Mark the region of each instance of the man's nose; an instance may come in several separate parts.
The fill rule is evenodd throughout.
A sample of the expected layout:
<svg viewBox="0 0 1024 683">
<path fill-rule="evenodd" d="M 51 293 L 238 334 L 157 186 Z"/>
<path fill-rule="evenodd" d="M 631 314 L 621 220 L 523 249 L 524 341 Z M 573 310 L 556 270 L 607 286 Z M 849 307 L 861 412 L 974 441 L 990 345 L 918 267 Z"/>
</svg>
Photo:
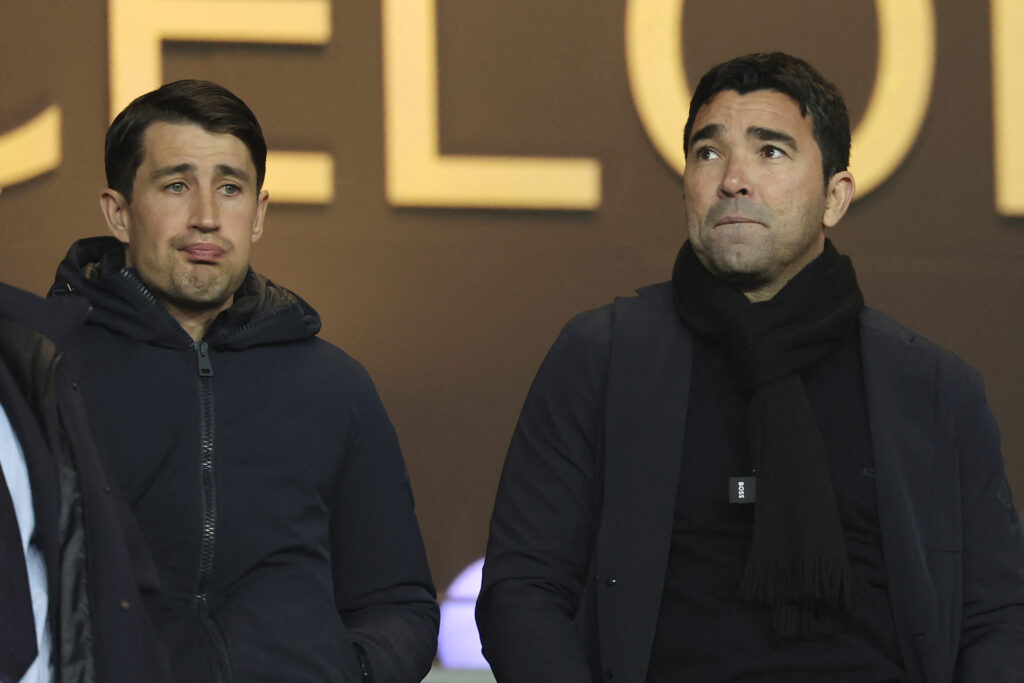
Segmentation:
<svg viewBox="0 0 1024 683">
<path fill-rule="evenodd" d="M 745 161 L 734 154 L 727 161 L 720 186 L 720 193 L 726 197 L 747 196 L 752 194 L 752 187 L 748 165 Z"/>
<path fill-rule="evenodd" d="M 193 194 L 194 200 L 192 210 L 193 211 L 191 219 L 192 227 L 196 229 L 206 231 L 215 230 L 219 228 L 219 210 L 216 198 L 215 193 L 211 191 L 202 190 Z"/>
</svg>

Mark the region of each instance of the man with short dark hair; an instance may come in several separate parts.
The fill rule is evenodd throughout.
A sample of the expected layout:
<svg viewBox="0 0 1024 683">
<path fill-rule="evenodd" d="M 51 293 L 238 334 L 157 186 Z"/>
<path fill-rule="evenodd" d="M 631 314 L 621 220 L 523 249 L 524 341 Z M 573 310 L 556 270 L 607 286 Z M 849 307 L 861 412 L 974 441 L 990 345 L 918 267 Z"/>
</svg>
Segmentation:
<svg viewBox="0 0 1024 683">
<path fill-rule="evenodd" d="M 367 681 L 402 683 L 419 680 L 428 672 L 436 649 L 438 610 L 397 438 L 367 372 L 344 352 L 317 338 L 320 318 L 305 301 L 250 269 L 249 248 L 262 234 L 268 194 L 264 188 L 266 145 L 256 117 L 240 99 L 216 84 L 190 80 L 168 84 L 135 100 L 111 123 L 106 140 L 107 187 L 100 204 L 113 237 L 76 241 L 59 269 L 52 293 L 86 297 L 94 310 L 83 330 L 70 341 L 67 352 L 82 372 L 81 386 L 98 439 L 145 535 L 160 573 L 162 592 L 147 604 L 178 681 Z"/>
<path fill-rule="evenodd" d="M 850 140 L 847 111 L 838 90 L 801 59 L 774 53 L 748 55 L 714 67 L 696 87 L 685 128 L 684 198 L 688 233 L 668 283 L 640 289 L 637 296 L 580 315 L 567 324 L 537 373 L 512 440 L 496 499 L 477 614 L 485 654 L 500 682 L 863 681 L 922 683 L 1024 681 L 1024 543 L 1004 471 L 998 432 L 977 374 L 962 361 L 864 305 L 852 265 L 824 236 L 848 209 L 856 185 L 847 168 Z"/>
</svg>

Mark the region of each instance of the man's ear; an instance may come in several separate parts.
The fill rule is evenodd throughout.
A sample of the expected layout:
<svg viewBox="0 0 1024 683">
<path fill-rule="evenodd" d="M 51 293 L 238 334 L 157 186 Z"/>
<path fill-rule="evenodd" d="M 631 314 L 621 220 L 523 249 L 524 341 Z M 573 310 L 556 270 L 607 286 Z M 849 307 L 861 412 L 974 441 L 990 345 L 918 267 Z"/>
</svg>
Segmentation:
<svg viewBox="0 0 1024 683">
<path fill-rule="evenodd" d="M 855 193 L 856 187 L 853 175 L 848 171 L 841 171 L 836 173 L 830 178 L 826 191 L 826 205 L 822 223 L 825 228 L 830 228 L 837 224 L 845 214 Z"/>
<path fill-rule="evenodd" d="M 262 189 L 257 201 L 257 210 L 254 219 L 251 231 L 251 242 L 254 243 L 259 240 L 263 233 L 264 221 L 269 199 L 269 194 L 267 190 Z"/>
<path fill-rule="evenodd" d="M 129 234 L 130 218 L 128 212 L 128 201 L 119 191 L 108 188 L 101 193 L 100 202 L 100 207 L 111 233 L 123 244 L 129 244 Z"/>
</svg>

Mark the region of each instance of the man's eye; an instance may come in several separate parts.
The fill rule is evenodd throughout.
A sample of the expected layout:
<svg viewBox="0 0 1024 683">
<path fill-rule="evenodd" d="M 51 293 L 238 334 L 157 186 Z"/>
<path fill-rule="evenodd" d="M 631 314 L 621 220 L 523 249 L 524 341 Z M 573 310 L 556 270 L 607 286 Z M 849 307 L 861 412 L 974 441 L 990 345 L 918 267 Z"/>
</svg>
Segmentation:
<svg viewBox="0 0 1024 683">
<path fill-rule="evenodd" d="M 169 184 L 166 189 L 173 193 L 183 193 L 187 188 L 184 182 L 177 181 Z"/>
<path fill-rule="evenodd" d="M 234 184 L 225 184 L 222 188 L 223 193 L 229 195 L 233 195 L 237 194 L 241 192 L 241 188 Z"/>
<path fill-rule="evenodd" d="M 697 159 L 705 161 L 719 158 L 718 153 L 713 149 L 709 147 L 701 147 L 696 151 L 695 155 Z"/>
<path fill-rule="evenodd" d="M 779 148 L 772 145 L 767 145 L 762 150 L 762 155 L 770 159 L 782 158 L 785 156 L 785 152 Z"/>
</svg>

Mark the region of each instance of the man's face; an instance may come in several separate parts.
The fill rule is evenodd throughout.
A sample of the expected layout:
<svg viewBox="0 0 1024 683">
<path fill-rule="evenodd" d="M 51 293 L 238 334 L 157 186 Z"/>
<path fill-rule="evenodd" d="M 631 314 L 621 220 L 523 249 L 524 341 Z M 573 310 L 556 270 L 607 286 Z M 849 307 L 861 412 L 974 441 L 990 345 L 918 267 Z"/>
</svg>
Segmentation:
<svg viewBox="0 0 1024 683">
<path fill-rule="evenodd" d="M 713 274 L 743 291 L 752 301 L 770 299 L 786 282 L 823 251 L 824 229 L 837 223 L 845 212 L 854 191 L 853 177 L 846 171 L 833 175 L 826 188 L 823 178 L 822 157 L 813 135 L 811 117 L 802 116 L 798 104 L 786 94 L 762 89 L 742 95 L 734 91 L 720 91 L 698 111 L 694 121 L 683 179 L 689 239 L 698 258 Z"/>
<path fill-rule="evenodd" d="M 134 178 L 133 199 L 129 204 L 120 193 L 108 189 L 100 200 L 112 232 L 125 245 L 126 265 L 136 269 L 141 279 L 165 305 L 193 311 L 222 310 L 229 306 L 247 271 L 251 244 L 261 236 L 268 195 L 257 190 L 255 168 L 246 144 L 232 135 L 210 133 L 197 125 L 156 122 L 148 127 L 143 138 L 144 156 Z"/>
</svg>

